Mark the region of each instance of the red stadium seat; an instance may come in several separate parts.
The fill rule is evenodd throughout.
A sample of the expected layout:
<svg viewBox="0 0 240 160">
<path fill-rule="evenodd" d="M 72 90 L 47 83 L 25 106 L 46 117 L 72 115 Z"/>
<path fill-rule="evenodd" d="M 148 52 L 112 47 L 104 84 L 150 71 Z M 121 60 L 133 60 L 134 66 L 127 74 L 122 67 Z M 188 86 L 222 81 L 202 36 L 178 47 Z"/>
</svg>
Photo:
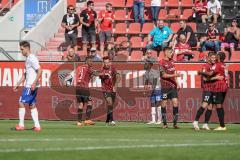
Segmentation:
<svg viewBox="0 0 240 160">
<path fill-rule="evenodd" d="M 129 9 L 127 19 L 130 20 L 134 20 L 134 16 L 133 9 Z"/>
<path fill-rule="evenodd" d="M 149 34 L 152 29 L 154 28 L 154 24 L 152 23 L 144 23 L 143 25 L 142 32 L 140 33 L 145 34 Z"/>
<path fill-rule="evenodd" d="M 132 44 L 131 48 L 142 48 L 142 38 L 138 36 L 139 37 L 132 37 L 131 36 L 130 41 Z"/>
<path fill-rule="evenodd" d="M 168 0 L 166 4 L 167 7 L 179 7 L 179 0 Z"/>
<path fill-rule="evenodd" d="M 151 5 L 151 0 L 145 0 L 145 7 L 150 7 Z"/>
<path fill-rule="evenodd" d="M 126 34 L 127 30 L 127 24 L 125 23 L 117 23 L 115 27 L 115 32 L 113 33 L 118 34 Z"/>
<path fill-rule="evenodd" d="M 182 19 L 186 20 L 191 16 L 193 15 L 193 10 L 191 9 L 186 9 L 183 11 L 183 15 Z"/>
<path fill-rule="evenodd" d="M 125 0 L 113 0 L 113 7 L 115 7 L 124 8 L 125 6 Z"/>
<path fill-rule="evenodd" d="M 115 20 L 126 20 L 127 17 L 126 12 L 125 10 L 115 10 Z"/>
<path fill-rule="evenodd" d="M 165 9 L 161 9 L 159 14 L 158 19 L 165 20 L 167 15 L 167 10 Z"/>
<path fill-rule="evenodd" d="M 9 0 L 2 0 L 1 2 L 2 8 L 6 6 L 9 2 Z"/>
<path fill-rule="evenodd" d="M 144 37 L 143 42 L 143 48 L 146 48 L 148 41 L 148 37 L 146 37 L 148 36 Z"/>
<path fill-rule="evenodd" d="M 181 10 L 179 9 L 170 9 L 169 11 L 169 15 L 172 16 L 167 18 L 169 19 L 176 19 L 180 18 L 181 12 Z"/>
<path fill-rule="evenodd" d="M 126 7 L 131 8 L 133 7 L 133 0 L 127 0 Z"/>
<path fill-rule="evenodd" d="M 192 52 L 194 56 L 195 57 L 192 59 L 190 60 L 195 62 L 199 61 L 199 51 L 192 51 Z"/>
<path fill-rule="evenodd" d="M 197 32 L 196 25 L 196 23 L 187 23 L 187 25 L 191 26 L 191 27 L 193 30 L 193 32 Z"/>
<path fill-rule="evenodd" d="M 193 1 L 194 0 L 182 0 L 181 2 L 181 6 L 184 7 L 193 7 L 194 6 Z"/>
<path fill-rule="evenodd" d="M 130 23 L 129 28 L 129 29 L 128 33 L 131 34 L 139 34 L 140 33 L 140 29 L 141 27 L 140 23 Z"/>
<path fill-rule="evenodd" d="M 232 53 L 231 61 L 240 61 L 240 51 L 236 51 Z"/>
<path fill-rule="evenodd" d="M 121 37 L 117 37 L 115 42 L 117 43 L 115 44 L 119 44 L 124 41 L 128 41 L 128 38 L 124 36 L 124 38 L 122 35 Z"/>
<path fill-rule="evenodd" d="M 175 34 L 179 29 L 180 27 L 179 23 L 175 22 L 177 23 L 171 23 L 170 27 Z"/>
<path fill-rule="evenodd" d="M 144 11 L 144 19 L 146 20 L 150 20 L 152 18 L 150 10 L 146 9 Z"/>
<path fill-rule="evenodd" d="M 143 56 L 143 52 L 142 51 L 136 50 L 137 51 L 132 51 L 131 54 L 131 59 L 129 60 L 134 61 L 141 61 Z"/>
</svg>

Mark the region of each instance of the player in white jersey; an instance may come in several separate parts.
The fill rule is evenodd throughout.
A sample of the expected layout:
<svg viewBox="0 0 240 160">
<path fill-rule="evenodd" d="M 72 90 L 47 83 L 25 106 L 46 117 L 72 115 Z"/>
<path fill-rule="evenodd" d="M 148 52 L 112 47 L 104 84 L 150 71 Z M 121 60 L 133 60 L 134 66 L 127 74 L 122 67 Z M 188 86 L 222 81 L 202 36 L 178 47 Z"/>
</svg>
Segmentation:
<svg viewBox="0 0 240 160">
<path fill-rule="evenodd" d="M 18 131 L 24 130 L 24 124 L 25 108 L 24 104 L 28 104 L 31 110 L 31 115 L 34 122 L 34 126 L 32 129 L 35 131 L 39 132 L 41 129 L 38 118 L 38 112 L 36 106 L 36 100 L 37 92 L 39 85 L 39 81 L 38 81 L 41 75 L 42 71 L 41 66 L 40 68 L 39 62 L 36 56 L 30 53 L 30 43 L 26 41 L 23 41 L 19 43 L 20 47 L 20 48 L 22 55 L 26 57 L 25 66 L 25 72 L 21 79 L 18 82 L 14 87 L 13 90 L 16 91 L 21 84 L 25 82 L 25 85 L 19 100 L 19 124 L 14 128 Z"/>
</svg>

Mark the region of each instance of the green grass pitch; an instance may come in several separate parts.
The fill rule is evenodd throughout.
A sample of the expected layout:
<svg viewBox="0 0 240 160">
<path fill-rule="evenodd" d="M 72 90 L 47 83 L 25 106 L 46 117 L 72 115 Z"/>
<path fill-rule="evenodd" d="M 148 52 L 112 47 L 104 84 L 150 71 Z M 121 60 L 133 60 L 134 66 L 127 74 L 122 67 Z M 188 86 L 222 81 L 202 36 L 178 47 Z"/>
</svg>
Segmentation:
<svg viewBox="0 0 240 160">
<path fill-rule="evenodd" d="M 106 126 L 101 122 L 97 122 L 95 126 L 87 126 L 80 128 L 75 125 L 75 122 L 69 121 L 40 121 L 43 129 L 40 133 L 36 133 L 30 130 L 20 131 L 14 131 L 9 128 L 16 126 L 14 125 L 19 121 L 11 120 L 0 120 L 0 160 L 6 160 L 10 159 L 15 160 L 86 160 L 145 160 L 159 160 L 164 159 L 168 160 L 179 159 L 189 160 L 187 159 L 216 160 L 236 160 L 240 159 L 240 125 L 236 124 L 227 124 L 227 131 L 193 131 L 191 123 L 179 123 L 180 129 L 176 130 L 171 128 L 169 123 L 169 129 L 162 129 L 160 125 L 147 125 L 143 123 L 127 122 L 118 122 L 116 127 Z M 33 121 L 25 121 L 26 128 L 31 128 Z M 213 128 L 218 126 L 215 124 L 209 124 Z"/>
</svg>

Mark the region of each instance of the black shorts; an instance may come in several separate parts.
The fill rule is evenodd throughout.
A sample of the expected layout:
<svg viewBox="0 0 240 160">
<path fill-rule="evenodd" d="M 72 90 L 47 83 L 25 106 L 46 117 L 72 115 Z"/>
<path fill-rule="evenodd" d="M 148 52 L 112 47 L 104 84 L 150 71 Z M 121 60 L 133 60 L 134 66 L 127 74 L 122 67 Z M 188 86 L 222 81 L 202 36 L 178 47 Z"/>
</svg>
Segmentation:
<svg viewBox="0 0 240 160">
<path fill-rule="evenodd" d="M 176 88 L 163 88 L 162 91 L 162 99 L 165 100 L 176 98 L 178 98 L 178 92 Z"/>
<path fill-rule="evenodd" d="M 105 99 L 109 97 L 111 97 L 113 102 L 115 101 L 116 96 L 116 92 L 103 92 L 103 94 L 105 98 Z"/>
<path fill-rule="evenodd" d="M 88 89 L 84 88 L 77 87 L 76 90 L 76 98 L 78 103 L 85 103 L 92 100 L 90 96 L 90 91 Z"/>
<path fill-rule="evenodd" d="M 212 104 L 213 102 L 213 92 L 207 91 L 203 91 L 202 96 L 202 102 L 207 102 L 205 103 Z"/>
<path fill-rule="evenodd" d="M 226 92 L 213 92 L 213 104 L 223 104 L 226 96 Z"/>
</svg>

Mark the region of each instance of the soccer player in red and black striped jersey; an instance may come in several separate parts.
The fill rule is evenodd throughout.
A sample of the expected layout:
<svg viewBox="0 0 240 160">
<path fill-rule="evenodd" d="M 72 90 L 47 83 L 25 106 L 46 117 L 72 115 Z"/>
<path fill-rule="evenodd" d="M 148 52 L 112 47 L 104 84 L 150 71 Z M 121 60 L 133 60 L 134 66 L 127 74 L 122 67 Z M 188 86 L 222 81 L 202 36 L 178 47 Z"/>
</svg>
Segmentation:
<svg viewBox="0 0 240 160">
<path fill-rule="evenodd" d="M 213 99 L 213 103 L 214 107 L 216 107 L 218 118 L 219 118 L 220 126 L 213 130 L 226 130 L 226 129 L 224 121 L 224 110 L 223 105 L 228 88 L 228 81 L 227 83 L 228 72 L 226 64 L 224 62 L 226 56 L 224 52 L 220 52 L 218 53 L 219 61 L 214 69 L 213 74 L 215 75 L 217 75 L 213 78 L 217 80 L 214 82 Z"/>
<path fill-rule="evenodd" d="M 180 128 L 177 126 L 178 114 L 178 90 L 179 86 L 177 83 L 176 78 L 181 76 L 181 74 L 176 72 L 173 60 L 172 61 L 173 56 L 173 52 L 172 48 L 168 47 L 164 49 L 164 58 L 159 62 L 160 68 L 161 83 L 162 91 L 163 96 L 161 113 L 162 113 L 163 128 L 168 128 L 167 122 L 166 109 L 167 101 L 170 100 L 172 101 L 173 107 L 173 127 L 176 129 Z"/>
<path fill-rule="evenodd" d="M 94 122 L 90 120 L 91 113 L 92 109 L 92 100 L 90 96 L 89 85 L 90 80 L 91 80 L 94 75 L 94 71 L 92 67 L 93 62 L 91 57 L 86 57 L 86 64 L 82 65 L 77 67 L 76 72 L 77 83 L 76 92 L 76 96 L 78 108 L 78 120 L 77 124 L 78 126 L 89 125 L 94 125 Z M 86 115 L 86 120 L 84 121 L 84 125 L 82 122 L 83 109 L 86 104 L 87 104 Z"/>
<path fill-rule="evenodd" d="M 116 89 L 120 79 L 120 76 L 113 65 L 111 65 L 110 59 L 108 56 L 104 56 L 106 57 L 103 57 L 103 66 L 99 76 L 101 80 L 102 85 L 102 89 L 107 105 L 107 114 L 106 125 L 115 125 L 115 123 L 113 119 L 113 115 L 114 103 L 116 96 Z"/>
<path fill-rule="evenodd" d="M 208 128 L 208 123 L 210 119 L 212 112 L 213 94 L 213 81 L 209 81 L 210 76 L 209 73 L 213 72 L 214 67 L 215 68 L 217 58 L 215 52 L 209 52 L 208 57 L 208 61 L 203 65 L 202 70 L 198 72 L 201 76 L 202 75 L 203 82 L 202 87 L 203 91 L 202 96 L 202 103 L 200 108 L 199 108 L 195 117 L 195 121 L 193 122 L 193 126 L 195 130 L 199 130 L 198 122 L 201 116 L 207 107 L 207 110 L 205 114 L 205 124 L 203 125 L 203 129 L 210 130 L 209 126 Z"/>
</svg>

